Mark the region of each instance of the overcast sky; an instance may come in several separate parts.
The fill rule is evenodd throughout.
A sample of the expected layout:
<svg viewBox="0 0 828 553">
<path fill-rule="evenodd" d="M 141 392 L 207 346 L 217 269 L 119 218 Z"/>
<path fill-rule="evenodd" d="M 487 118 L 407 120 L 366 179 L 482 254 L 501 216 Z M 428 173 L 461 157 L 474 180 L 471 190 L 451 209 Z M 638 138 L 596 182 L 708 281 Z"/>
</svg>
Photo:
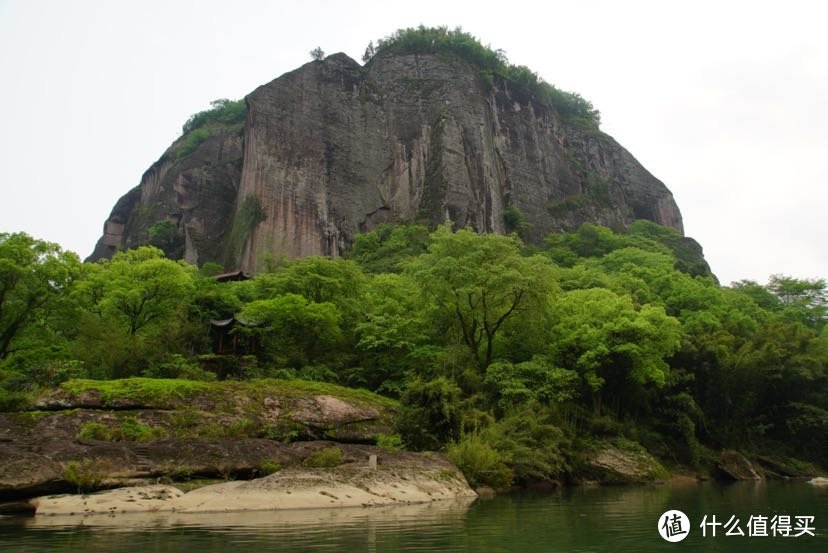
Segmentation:
<svg viewBox="0 0 828 553">
<path fill-rule="evenodd" d="M 765 282 L 770 274 L 782 273 L 805 278 L 828 277 L 828 30 L 828 4 L 820 2 L 638 2 L 630 1 L 458 2 L 438 1 L 396 2 L 324 1 L 306 2 L 137 0 L 132 2 L 0 0 L 0 103 L 5 111 L 0 131 L 0 232 L 22 231 L 58 243 L 84 257 L 90 253 L 116 200 L 139 182 L 141 175 L 180 133 L 182 122 L 217 98 L 241 98 L 258 86 L 310 60 L 308 52 L 318 45 L 328 54 L 343 51 L 358 61 L 368 43 L 401 28 L 422 24 L 460 26 L 491 47 L 504 49 L 512 62 L 527 65 L 556 86 L 580 93 L 602 111 L 602 130 L 613 136 L 672 191 L 683 214 L 686 233 L 701 242 L 709 263 L 724 284 L 744 278 Z"/>
</svg>

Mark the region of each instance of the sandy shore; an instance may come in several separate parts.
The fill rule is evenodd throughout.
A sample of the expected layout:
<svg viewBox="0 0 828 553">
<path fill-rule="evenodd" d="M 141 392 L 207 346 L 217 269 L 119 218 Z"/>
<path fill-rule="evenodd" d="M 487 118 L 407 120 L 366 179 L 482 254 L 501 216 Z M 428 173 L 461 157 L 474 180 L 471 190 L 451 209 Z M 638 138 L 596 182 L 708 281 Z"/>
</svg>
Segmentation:
<svg viewBox="0 0 828 553">
<path fill-rule="evenodd" d="M 37 515 L 91 515 L 146 512 L 167 512 L 190 513 L 254 511 L 370 506 L 429 502 L 446 499 L 477 497 L 459 472 L 438 468 L 427 469 L 394 467 L 376 468 L 346 466 L 332 469 L 286 469 L 262 478 L 246 481 L 234 481 L 210 485 L 185 493 L 173 486 L 159 485 L 122 488 L 88 495 L 66 495 L 41 497 L 31 500 Z"/>
</svg>

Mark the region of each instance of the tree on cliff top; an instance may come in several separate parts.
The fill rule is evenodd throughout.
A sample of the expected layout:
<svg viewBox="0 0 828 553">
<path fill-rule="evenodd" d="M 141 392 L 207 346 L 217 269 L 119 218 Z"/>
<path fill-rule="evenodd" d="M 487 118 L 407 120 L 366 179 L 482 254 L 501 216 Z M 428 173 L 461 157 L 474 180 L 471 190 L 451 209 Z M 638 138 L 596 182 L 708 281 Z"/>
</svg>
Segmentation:
<svg viewBox="0 0 828 553">
<path fill-rule="evenodd" d="M 325 56 L 325 52 L 320 48 L 322 47 L 316 47 L 316 48 L 310 51 L 309 53 L 312 59 L 316 61 L 320 61 L 324 60 Z"/>
<path fill-rule="evenodd" d="M 600 112 L 587 100 L 576 93 L 561 90 L 543 80 L 534 72 L 525 66 L 514 65 L 509 63 L 504 51 L 485 46 L 474 36 L 464 31 L 459 27 L 451 30 L 444 26 L 438 27 L 426 27 L 422 25 L 416 28 L 399 29 L 391 35 L 379 40 L 374 55 L 395 54 L 433 54 L 449 52 L 479 68 L 482 79 L 491 85 L 493 75 L 508 80 L 534 95 L 539 102 L 553 107 L 566 121 L 597 129 L 600 124 Z"/>
</svg>

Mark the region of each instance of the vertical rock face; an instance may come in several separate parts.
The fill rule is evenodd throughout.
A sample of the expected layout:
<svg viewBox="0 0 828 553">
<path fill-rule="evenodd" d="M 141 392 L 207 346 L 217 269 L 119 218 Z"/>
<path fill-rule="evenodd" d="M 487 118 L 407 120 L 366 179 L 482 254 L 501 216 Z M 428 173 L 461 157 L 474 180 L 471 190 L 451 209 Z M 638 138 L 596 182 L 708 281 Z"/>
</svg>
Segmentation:
<svg viewBox="0 0 828 553">
<path fill-rule="evenodd" d="M 681 216 L 669 190 L 607 134 L 563 121 L 552 108 L 542 105 L 521 89 L 502 79 L 488 87 L 473 67 L 456 57 L 439 55 L 378 55 L 365 68 L 341 53 L 321 61 L 311 62 L 256 89 L 247 97 L 248 113 L 242 139 L 226 131 L 213 134 L 183 161 L 175 158 L 176 143 L 145 175 L 140 185 L 118 201 L 92 258 L 107 256 L 115 249 L 135 246 L 148 240 L 147 229 L 157 220 L 175 221 L 185 240 L 184 258 L 194 262 L 216 261 L 253 272 L 265 255 L 340 255 L 348 251 L 356 234 L 386 222 L 452 223 L 482 232 L 506 233 L 505 210 L 517 208 L 531 226 L 525 232 L 526 240 L 539 243 L 548 232 L 573 230 L 586 221 L 620 228 L 640 217 L 683 231 Z M 254 203 L 260 216 L 251 221 L 248 208 Z"/>
<path fill-rule="evenodd" d="M 118 201 L 104 226 L 104 235 L 100 238 L 90 259 L 94 260 L 111 256 L 116 250 L 136 247 L 150 243 L 150 228 L 160 221 L 173 221 L 179 232 L 180 246 L 174 255 L 194 264 L 200 264 L 207 261 L 222 261 L 225 255 L 224 244 L 232 224 L 242 168 L 242 138 L 239 132 L 225 129 L 217 129 L 190 155 L 178 160 L 176 153 L 181 146 L 181 139 L 175 142 L 144 174 L 139 185 L 130 191 Z"/>
</svg>

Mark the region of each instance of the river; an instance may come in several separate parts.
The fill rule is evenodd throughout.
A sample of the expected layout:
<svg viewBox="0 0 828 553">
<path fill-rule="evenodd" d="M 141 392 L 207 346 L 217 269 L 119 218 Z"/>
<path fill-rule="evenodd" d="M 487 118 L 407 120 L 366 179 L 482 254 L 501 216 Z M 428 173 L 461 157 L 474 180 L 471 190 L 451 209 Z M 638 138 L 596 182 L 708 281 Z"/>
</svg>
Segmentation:
<svg viewBox="0 0 828 553">
<path fill-rule="evenodd" d="M 801 482 L 743 482 L 726 485 L 711 483 L 629 487 L 577 487 L 542 493 L 520 492 L 472 502 L 439 502 L 432 504 L 389 507 L 191 515 L 169 514 L 80 517 L 0 517 L 0 551 L 5 552 L 130 552 L 153 553 L 193 551 L 197 553 L 334 551 L 373 552 L 425 551 L 502 552 L 598 552 L 715 551 L 748 553 L 828 551 L 828 488 L 817 488 Z M 684 512 L 691 522 L 686 539 L 678 543 L 665 542 L 658 532 L 662 513 L 673 508 Z M 790 516 L 791 537 L 773 536 L 771 521 Z M 704 536 L 699 526 L 705 516 L 710 523 L 714 514 L 720 523 L 713 538 L 709 525 Z M 730 531 L 741 530 L 746 536 L 725 536 L 725 525 L 733 516 L 738 522 Z M 767 517 L 766 536 L 748 536 L 762 533 L 761 521 L 748 526 L 749 517 Z M 814 517 L 812 522 L 800 517 Z"/>
</svg>

